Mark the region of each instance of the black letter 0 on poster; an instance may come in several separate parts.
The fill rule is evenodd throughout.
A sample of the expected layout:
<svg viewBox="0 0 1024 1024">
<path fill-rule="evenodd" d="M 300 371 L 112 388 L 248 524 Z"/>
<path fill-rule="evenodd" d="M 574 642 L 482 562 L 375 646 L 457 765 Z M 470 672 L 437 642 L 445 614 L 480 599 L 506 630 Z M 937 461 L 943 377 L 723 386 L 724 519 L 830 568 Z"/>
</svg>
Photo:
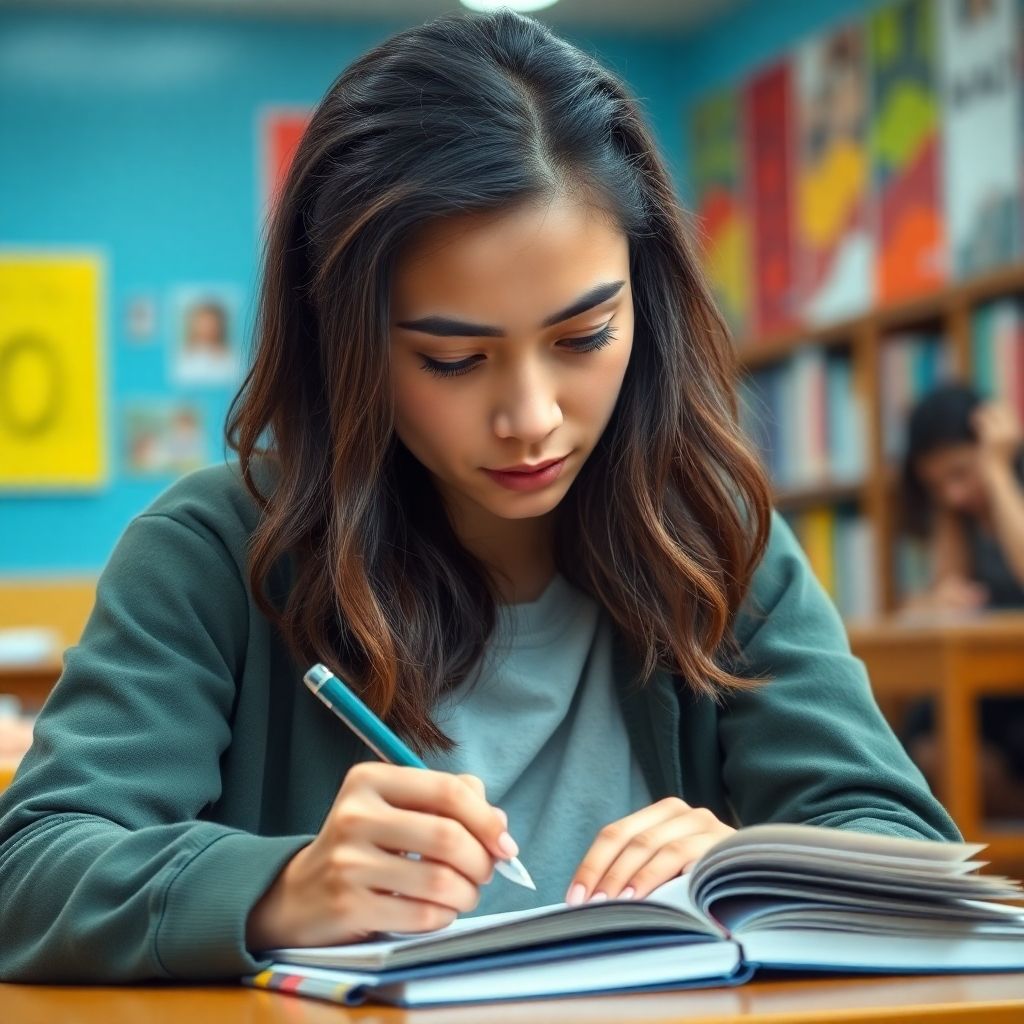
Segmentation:
<svg viewBox="0 0 1024 1024">
<path fill-rule="evenodd" d="M 61 374 L 60 359 L 55 349 L 43 337 L 36 335 L 16 335 L 0 342 L 0 427 L 14 437 L 25 439 L 34 438 L 44 433 L 57 421 L 61 407 Z M 37 414 L 30 417 L 20 417 L 16 414 L 14 399 L 15 369 L 20 359 L 34 359 L 44 364 L 48 381 L 46 401 Z"/>
</svg>

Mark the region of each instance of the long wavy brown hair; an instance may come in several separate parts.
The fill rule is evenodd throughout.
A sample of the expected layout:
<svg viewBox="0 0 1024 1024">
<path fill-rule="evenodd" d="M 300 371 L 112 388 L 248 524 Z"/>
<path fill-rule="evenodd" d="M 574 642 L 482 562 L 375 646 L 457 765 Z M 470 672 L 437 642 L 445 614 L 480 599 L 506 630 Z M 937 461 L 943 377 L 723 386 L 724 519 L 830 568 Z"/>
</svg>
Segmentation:
<svg viewBox="0 0 1024 1024">
<path fill-rule="evenodd" d="M 767 544 L 772 509 L 766 472 L 738 426 L 734 349 L 688 242 L 688 224 L 637 102 L 616 75 L 533 19 L 504 10 L 492 15 L 448 15 L 394 35 L 343 70 L 312 114 L 268 224 L 252 366 L 229 411 L 226 436 L 262 514 L 250 545 L 250 585 L 261 609 L 278 627 L 299 664 L 321 661 L 333 666 L 419 752 L 453 746 L 430 716 L 435 699 L 465 680 L 482 653 L 496 622 L 496 595 L 483 565 L 459 543 L 428 472 L 395 437 L 389 379 L 389 289 L 397 252 L 412 230 L 435 218 L 470 211 L 510 209 L 524 202 L 583 190 L 614 216 L 629 240 L 635 323 L 632 353 L 615 410 L 597 445 L 556 511 L 556 566 L 572 583 L 598 600 L 639 660 L 641 686 L 660 665 L 677 674 L 699 694 L 716 698 L 756 682 L 736 675 L 720 655 L 734 653 L 733 620 Z M 282 561 L 290 566 L 286 592 L 275 597 L 271 574 Z M 261 490 L 254 472 L 263 463 L 272 468 L 273 486 Z"/>
</svg>

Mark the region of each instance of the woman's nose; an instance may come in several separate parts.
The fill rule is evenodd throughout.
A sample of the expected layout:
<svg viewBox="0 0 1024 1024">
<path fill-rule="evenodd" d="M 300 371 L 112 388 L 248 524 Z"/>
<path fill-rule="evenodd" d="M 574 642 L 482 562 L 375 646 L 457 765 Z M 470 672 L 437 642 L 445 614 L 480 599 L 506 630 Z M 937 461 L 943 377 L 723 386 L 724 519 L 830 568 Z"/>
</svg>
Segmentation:
<svg viewBox="0 0 1024 1024">
<path fill-rule="evenodd" d="M 499 436 L 514 436 L 530 442 L 542 440 L 561 424 L 563 418 L 558 398 L 556 382 L 536 362 L 529 361 L 516 373 L 509 374 L 498 397 L 497 403 L 496 430 Z"/>
</svg>

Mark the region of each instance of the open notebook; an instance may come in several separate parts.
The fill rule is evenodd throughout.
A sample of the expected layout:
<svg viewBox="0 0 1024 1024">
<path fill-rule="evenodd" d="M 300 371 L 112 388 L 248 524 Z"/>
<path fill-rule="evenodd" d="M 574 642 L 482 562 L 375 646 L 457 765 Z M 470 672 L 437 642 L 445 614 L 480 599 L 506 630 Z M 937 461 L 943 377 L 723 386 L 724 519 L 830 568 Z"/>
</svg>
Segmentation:
<svg viewBox="0 0 1024 1024">
<path fill-rule="evenodd" d="M 563 903 L 522 911 L 464 918 L 430 934 L 392 935 L 344 946 L 273 949 L 263 955 L 274 962 L 268 970 L 241 979 L 246 984 L 353 1004 L 374 1001 L 413 1006 L 742 983 L 758 968 L 898 972 L 1024 970 L 1024 909 L 994 901 L 1024 899 L 1019 882 L 977 873 L 985 862 L 972 859 L 984 845 L 895 838 L 806 825 L 772 824 L 744 827 L 711 848 L 688 874 L 668 881 L 643 900 L 613 900 L 570 907 Z"/>
</svg>

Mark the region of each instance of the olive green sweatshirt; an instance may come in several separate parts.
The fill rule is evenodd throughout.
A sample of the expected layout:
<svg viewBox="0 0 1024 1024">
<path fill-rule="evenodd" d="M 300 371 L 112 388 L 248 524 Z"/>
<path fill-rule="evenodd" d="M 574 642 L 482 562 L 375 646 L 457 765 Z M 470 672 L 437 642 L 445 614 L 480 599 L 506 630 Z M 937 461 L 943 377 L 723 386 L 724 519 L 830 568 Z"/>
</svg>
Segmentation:
<svg viewBox="0 0 1024 1024">
<path fill-rule="evenodd" d="M 39 982 L 226 979 L 261 970 L 269 963 L 244 947 L 247 914 L 289 859 L 316 835 L 351 764 L 375 756 L 305 689 L 299 666 L 256 606 L 247 584 L 246 549 L 259 515 L 233 463 L 194 472 L 174 485 L 127 526 L 98 582 L 96 603 L 79 644 L 66 652 L 63 673 L 36 722 L 33 744 L 0 802 L 0 980 Z M 674 794 L 734 825 L 778 820 L 952 841 L 960 836 L 877 709 L 862 662 L 851 654 L 841 620 L 782 516 L 773 512 L 771 540 L 736 622 L 744 674 L 772 673 L 774 680 L 721 703 L 695 697 L 679 678 L 659 671 L 644 688 L 628 686 L 637 666 L 617 637 L 610 660 L 629 742 L 653 800 Z"/>
</svg>

